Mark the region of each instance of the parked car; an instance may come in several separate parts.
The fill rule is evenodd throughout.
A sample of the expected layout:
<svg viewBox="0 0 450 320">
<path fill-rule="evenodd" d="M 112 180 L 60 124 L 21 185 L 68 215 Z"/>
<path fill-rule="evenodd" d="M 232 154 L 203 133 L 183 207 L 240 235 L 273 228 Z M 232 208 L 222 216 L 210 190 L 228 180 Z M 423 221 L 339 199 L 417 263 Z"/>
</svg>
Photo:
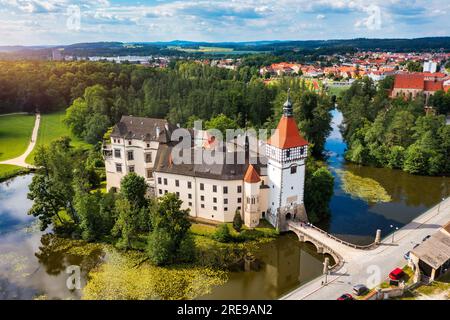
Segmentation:
<svg viewBox="0 0 450 320">
<path fill-rule="evenodd" d="M 393 270 L 389 273 L 389 278 L 396 281 L 400 280 L 405 274 L 403 270 L 399 268 L 397 268 Z"/>
<path fill-rule="evenodd" d="M 431 235 L 426 235 L 428 236 L 424 237 L 422 241 L 424 242 L 425 241 L 431 237 Z"/>
<path fill-rule="evenodd" d="M 361 296 L 368 292 L 369 290 L 366 286 L 362 284 L 358 284 L 358 285 L 353 286 L 353 293 L 357 296 Z"/>
<path fill-rule="evenodd" d="M 353 296 L 350 294 L 347 293 L 342 295 L 336 300 L 354 300 Z"/>
<path fill-rule="evenodd" d="M 410 258 L 410 251 L 408 251 L 408 252 L 404 254 L 404 258 L 405 260 L 409 260 Z"/>
</svg>

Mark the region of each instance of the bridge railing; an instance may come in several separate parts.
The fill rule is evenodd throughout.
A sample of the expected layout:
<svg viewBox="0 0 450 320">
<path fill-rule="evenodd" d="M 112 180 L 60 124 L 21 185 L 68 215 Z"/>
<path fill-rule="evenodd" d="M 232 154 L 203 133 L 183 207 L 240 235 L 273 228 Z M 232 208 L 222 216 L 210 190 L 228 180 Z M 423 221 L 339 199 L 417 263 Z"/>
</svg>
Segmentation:
<svg viewBox="0 0 450 320">
<path fill-rule="evenodd" d="M 368 245 L 357 245 L 338 238 L 338 237 L 328 233 L 325 231 L 311 224 L 308 224 L 306 228 L 311 228 L 323 234 L 337 242 L 338 242 L 349 247 L 360 250 L 369 250 L 374 248 L 378 245 L 374 242 Z M 299 226 L 300 228 L 304 228 L 306 227 L 301 227 L 298 222 L 294 224 L 296 225 L 294 226 Z"/>
</svg>

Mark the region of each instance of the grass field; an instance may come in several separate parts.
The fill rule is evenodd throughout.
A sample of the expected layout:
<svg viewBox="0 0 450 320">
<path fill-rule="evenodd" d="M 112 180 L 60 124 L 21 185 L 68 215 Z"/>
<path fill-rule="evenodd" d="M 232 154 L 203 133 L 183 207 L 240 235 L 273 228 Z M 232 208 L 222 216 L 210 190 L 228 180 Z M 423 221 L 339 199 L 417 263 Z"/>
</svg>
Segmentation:
<svg viewBox="0 0 450 320">
<path fill-rule="evenodd" d="M 35 115 L 21 115 L 8 115 L 0 117 L 0 161 L 16 158 L 25 152 L 30 141 L 35 121 Z"/>
<path fill-rule="evenodd" d="M 29 169 L 24 168 L 17 166 L 12 165 L 0 164 L 0 182 L 7 180 L 19 174 L 25 173 L 29 172 Z"/>
<path fill-rule="evenodd" d="M 56 113 L 50 114 L 45 114 L 41 115 L 41 121 L 36 145 L 33 151 L 26 159 L 27 163 L 34 164 L 34 156 L 38 146 L 43 145 L 49 145 L 53 141 L 61 137 L 66 136 L 70 137 L 72 140 L 71 144 L 75 147 L 79 147 L 80 146 L 89 148 L 91 146 L 73 135 L 70 131 L 68 127 L 63 123 L 65 112 L 60 112 Z"/>
</svg>

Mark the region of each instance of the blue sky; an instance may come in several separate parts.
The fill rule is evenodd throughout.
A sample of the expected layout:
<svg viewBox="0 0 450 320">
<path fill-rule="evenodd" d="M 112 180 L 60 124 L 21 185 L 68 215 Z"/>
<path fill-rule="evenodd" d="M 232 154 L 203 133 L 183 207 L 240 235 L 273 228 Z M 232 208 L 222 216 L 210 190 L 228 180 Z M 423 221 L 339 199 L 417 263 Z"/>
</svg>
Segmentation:
<svg viewBox="0 0 450 320">
<path fill-rule="evenodd" d="M 390 0 L 216 0 L 209 1 L 199 0 L 161 0 L 141 1 L 119 0 L 0 0 L 0 45 L 14 45 L 67 44 L 79 42 L 108 41 L 159 41 L 182 40 L 219 42 L 224 41 L 336 39 L 363 37 L 405 37 L 446 36 L 450 35 L 450 0 L 414 0 L 410 1 Z"/>
</svg>

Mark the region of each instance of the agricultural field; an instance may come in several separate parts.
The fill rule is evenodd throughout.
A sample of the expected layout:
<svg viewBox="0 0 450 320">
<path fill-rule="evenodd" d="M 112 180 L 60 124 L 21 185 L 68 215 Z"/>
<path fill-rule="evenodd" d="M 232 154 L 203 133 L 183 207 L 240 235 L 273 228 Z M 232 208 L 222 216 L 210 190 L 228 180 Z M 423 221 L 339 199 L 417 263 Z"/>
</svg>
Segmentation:
<svg viewBox="0 0 450 320">
<path fill-rule="evenodd" d="M 61 137 L 66 136 L 70 137 L 72 140 L 71 145 L 77 147 L 81 146 L 88 148 L 91 146 L 73 135 L 70 131 L 68 127 L 63 123 L 65 112 L 57 112 L 59 113 L 45 114 L 41 115 L 41 120 L 36 147 L 26 159 L 27 163 L 34 164 L 34 157 L 38 146 L 43 145 L 49 145 L 53 141 Z"/>
<path fill-rule="evenodd" d="M 30 141 L 35 121 L 35 115 L 19 114 L 15 114 L 13 115 L 8 115 L 0 116 L 0 161 L 12 159 L 17 157 L 24 153 Z"/>
</svg>

